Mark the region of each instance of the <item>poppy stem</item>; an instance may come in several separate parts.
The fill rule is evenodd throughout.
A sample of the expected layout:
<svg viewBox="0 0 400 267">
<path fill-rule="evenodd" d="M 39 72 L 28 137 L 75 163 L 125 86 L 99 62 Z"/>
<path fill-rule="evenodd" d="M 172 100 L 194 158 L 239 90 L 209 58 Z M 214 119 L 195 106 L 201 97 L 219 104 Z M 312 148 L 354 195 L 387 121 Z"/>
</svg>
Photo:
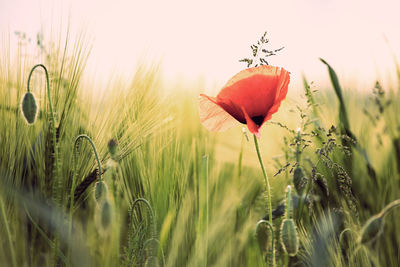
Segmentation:
<svg viewBox="0 0 400 267">
<path fill-rule="evenodd" d="M 260 164 L 263 174 L 266 186 L 267 194 L 268 211 L 269 215 L 269 222 L 271 226 L 273 226 L 272 215 L 272 210 L 271 193 L 269 181 L 266 170 L 265 171 L 264 163 L 263 163 L 260 151 L 258 141 L 256 135 L 253 135 L 254 139 L 255 146 L 256 148 L 257 154 Z M 275 247 L 274 249 L 275 244 L 273 242 L 272 247 L 272 252 L 273 250 L 272 258 L 273 256 L 272 262 L 274 267 L 276 266 L 275 259 Z"/>
<path fill-rule="evenodd" d="M 56 203 L 61 205 L 61 182 L 59 175 L 59 171 L 60 169 L 59 164 L 57 144 L 57 140 L 56 127 L 55 116 L 53 104 L 50 92 L 50 81 L 48 71 L 46 67 L 42 64 L 36 64 L 31 70 L 28 77 L 27 84 L 27 92 L 30 92 L 30 82 L 33 72 L 34 74 L 35 69 L 39 67 L 43 69 L 45 73 L 47 89 L 47 93 L 50 111 L 50 115 L 53 146 L 54 153 L 55 175 L 56 175 L 55 180 L 53 187 L 53 192 L 55 196 Z"/>
<path fill-rule="evenodd" d="M 69 236 L 71 236 L 72 230 L 72 217 L 74 202 L 74 193 L 76 186 L 77 170 L 77 164 L 78 160 L 76 156 L 77 154 L 77 146 L 80 139 L 84 139 L 88 141 L 90 144 L 92 148 L 98 167 L 98 180 L 102 180 L 102 170 L 100 161 L 95 144 L 93 142 L 90 137 L 84 134 L 82 134 L 77 136 L 74 142 L 73 147 L 73 172 L 72 183 L 70 191 L 70 197 L 69 218 L 69 223 L 70 221 L 69 230 Z"/>
<path fill-rule="evenodd" d="M 46 67 L 42 64 L 36 64 L 31 70 L 28 77 L 27 84 L 27 92 L 30 92 L 30 81 L 33 74 L 36 68 L 42 68 L 45 73 L 47 89 L 47 93 L 50 111 L 50 121 L 52 136 L 52 142 L 54 153 L 54 176 L 53 189 L 52 187 L 54 198 L 56 203 L 61 206 L 62 198 L 61 196 L 62 182 L 60 175 L 60 170 L 57 140 L 56 125 L 54 109 L 52 100 L 50 92 L 50 81 L 48 71 Z M 59 257 L 58 252 L 58 243 L 59 241 L 57 236 L 54 236 L 54 242 L 55 246 L 53 247 L 54 263 L 56 263 Z"/>
</svg>

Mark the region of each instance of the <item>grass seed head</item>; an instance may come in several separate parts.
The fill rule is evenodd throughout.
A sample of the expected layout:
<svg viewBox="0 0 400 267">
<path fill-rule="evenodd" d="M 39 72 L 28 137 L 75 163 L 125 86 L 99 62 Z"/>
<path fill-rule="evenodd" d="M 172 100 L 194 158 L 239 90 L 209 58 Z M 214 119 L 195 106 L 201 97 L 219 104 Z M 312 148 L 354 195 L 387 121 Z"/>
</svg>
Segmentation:
<svg viewBox="0 0 400 267">
<path fill-rule="evenodd" d="M 299 240 L 295 224 L 293 220 L 291 219 L 285 219 L 282 221 L 281 228 L 281 234 L 280 232 L 281 243 L 283 250 L 290 256 L 294 256 L 297 254 L 299 247 Z"/>
<path fill-rule="evenodd" d="M 30 92 L 27 92 L 24 96 L 22 101 L 21 108 L 23 115 L 26 120 L 29 126 L 30 125 L 34 124 L 37 116 L 38 110 L 36 102 L 34 95 Z"/>
<path fill-rule="evenodd" d="M 380 214 L 379 214 L 370 218 L 365 224 L 361 231 L 360 238 L 359 236 L 359 241 L 361 244 L 365 244 L 370 242 L 374 240 L 379 237 L 379 236 L 383 231 L 384 217 Z"/>
</svg>

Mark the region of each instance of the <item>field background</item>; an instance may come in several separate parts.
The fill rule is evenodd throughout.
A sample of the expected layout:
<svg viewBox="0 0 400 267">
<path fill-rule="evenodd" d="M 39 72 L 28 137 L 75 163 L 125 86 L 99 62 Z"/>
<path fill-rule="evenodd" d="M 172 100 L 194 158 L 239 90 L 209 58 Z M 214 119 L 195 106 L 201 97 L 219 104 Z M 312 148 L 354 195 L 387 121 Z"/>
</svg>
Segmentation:
<svg viewBox="0 0 400 267">
<path fill-rule="evenodd" d="M 276 266 L 400 266 L 399 198 L 400 194 L 400 69 L 399 0 L 276 1 L 250 0 L 245 2 L 228 0 L 181 1 L 89 0 L 0 0 L 0 266 L 260 266 L 273 266 L 271 253 L 275 250 Z M 251 134 L 240 124 L 228 131 L 219 133 L 209 132 L 201 125 L 198 113 L 198 97 L 201 92 L 214 97 L 231 76 L 247 67 L 239 59 L 264 56 L 251 49 L 266 29 L 268 41 L 263 48 L 276 51 L 266 59 L 269 64 L 287 69 L 291 78 L 288 95 L 277 112 L 261 129 L 260 148 L 272 188 L 273 236 L 262 220 L 268 220 L 266 187 Z M 293 216 L 299 248 L 295 256 L 288 257 L 281 241 L 283 214 L 288 205 L 285 196 L 288 184 L 292 186 Z M 41 63 L 48 69 L 50 89 L 47 93 L 45 73 L 39 66 L 31 77 L 30 87 L 39 109 L 34 125 L 27 125 L 21 108 L 32 67 Z M 117 143 L 116 154 L 111 153 L 109 145 L 111 139 Z M 54 106 L 54 119 L 50 109 L 49 95 Z"/>
<path fill-rule="evenodd" d="M 130 79 L 111 77 L 106 90 L 96 90 L 96 82 L 82 78 L 90 49 L 85 41 L 67 42 L 41 41 L 32 56 L 27 50 L 22 36 L 15 54 L 5 40 L 0 59 L 0 165 L 1 183 L 0 206 L 1 216 L 0 233 L 1 239 L 0 262 L 6 266 L 263 266 L 264 262 L 255 234 L 256 223 L 267 214 L 263 179 L 251 137 L 246 141 L 240 125 L 224 133 L 210 133 L 199 123 L 197 97 L 204 87 L 201 81 L 166 83 L 162 80 L 160 64 L 140 63 Z M 359 246 L 356 239 L 364 222 L 390 202 L 400 197 L 399 88 L 399 67 L 395 81 L 383 89 L 378 83 L 362 91 L 343 87 L 344 102 L 339 101 L 332 85 L 323 88 L 305 81 L 303 89 L 290 87 L 288 96 L 277 114 L 262 128 L 260 145 L 272 186 L 273 208 L 283 201 L 286 186 L 292 183 L 296 144 L 296 129 L 300 128 L 304 138 L 300 164 L 308 177 L 314 179 L 313 170 L 322 176 L 311 184 L 314 203 L 296 218 L 300 241 L 299 255 L 289 259 L 277 241 L 278 266 L 398 266 L 400 234 L 397 225 L 400 215 L 395 209 L 385 220 L 384 234 L 371 244 Z M 95 202 L 93 195 L 95 180 L 76 197 L 72 219 L 73 233 L 69 235 L 70 222 L 67 218 L 74 169 L 73 150 L 75 137 L 86 133 L 94 142 L 105 172 L 103 176 L 109 189 L 108 196 L 111 208 L 106 225 L 102 224 L 103 207 Z M 60 170 L 56 170 L 52 148 L 50 118 L 44 75 L 39 69 L 32 77 L 31 88 L 40 109 L 35 125 L 28 126 L 21 113 L 20 107 L 30 69 L 38 62 L 43 62 L 49 70 L 51 93 L 56 113 L 58 164 Z M 80 186 L 88 176 L 96 177 L 96 162 L 89 145 L 81 141 L 76 163 L 77 182 Z M 345 124 L 338 117 L 344 105 L 347 110 L 349 128 L 361 149 L 349 144 L 351 155 L 345 153 L 342 130 Z M 319 148 L 325 147 L 328 138 L 335 138 L 326 164 L 319 164 L 321 156 Z M 112 137 L 118 141 L 118 157 L 112 162 L 106 145 Z M 151 206 L 154 217 L 142 202 L 132 209 L 134 199 L 145 198 Z M 329 161 L 344 167 L 346 175 L 329 165 Z M 338 130 L 331 136 L 326 135 L 333 124 Z M 273 220 L 278 230 L 281 218 Z M 340 232 L 349 228 L 342 238 L 339 242 Z M 310 136 L 311 131 L 319 131 L 319 136 Z M 321 72 L 327 72 L 327 67 L 321 63 Z M 274 176 L 287 163 L 292 164 Z M 113 172 L 113 166 L 118 166 L 118 172 Z"/>
</svg>

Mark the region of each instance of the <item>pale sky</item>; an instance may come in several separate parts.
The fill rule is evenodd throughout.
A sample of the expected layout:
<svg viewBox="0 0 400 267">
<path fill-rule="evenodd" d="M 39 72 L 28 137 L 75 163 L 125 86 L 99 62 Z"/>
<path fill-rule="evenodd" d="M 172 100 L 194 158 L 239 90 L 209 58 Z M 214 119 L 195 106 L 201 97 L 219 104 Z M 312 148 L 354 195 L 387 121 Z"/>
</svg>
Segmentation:
<svg viewBox="0 0 400 267">
<path fill-rule="evenodd" d="M 134 71 L 136 65 L 141 58 L 147 61 L 162 59 L 163 72 L 167 81 L 182 77 L 188 80 L 203 76 L 208 84 L 222 85 L 231 77 L 246 66 L 237 60 L 250 55 L 249 45 L 257 41 L 265 30 L 269 31 L 270 48 L 286 47 L 279 55 L 270 58 L 270 64 L 284 67 L 292 73 L 292 85 L 298 85 L 303 72 L 318 85 L 322 85 L 327 78 L 326 68 L 317 58 L 325 58 L 337 71 L 345 86 L 356 83 L 360 87 L 371 88 L 377 76 L 387 80 L 388 73 L 394 75 L 393 51 L 400 58 L 400 0 L 363 1 L 340 0 L 266 1 L 204 0 L 200 1 L 160 0 L 120 0 L 108 1 L 92 0 L 84 1 L 72 0 L 66 1 L 52 0 L 0 0 L 0 33 L 19 31 L 24 31 L 34 38 L 43 25 L 45 31 L 52 25 L 56 30 L 62 19 L 65 27 L 70 16 L 72 37 L 77 33 L 84 30 L 93 40 L 93 48 L 88 65 L 88 72 L 106 79 L 111 72 L 122 73 L 128 75 Z"/>
</svg>

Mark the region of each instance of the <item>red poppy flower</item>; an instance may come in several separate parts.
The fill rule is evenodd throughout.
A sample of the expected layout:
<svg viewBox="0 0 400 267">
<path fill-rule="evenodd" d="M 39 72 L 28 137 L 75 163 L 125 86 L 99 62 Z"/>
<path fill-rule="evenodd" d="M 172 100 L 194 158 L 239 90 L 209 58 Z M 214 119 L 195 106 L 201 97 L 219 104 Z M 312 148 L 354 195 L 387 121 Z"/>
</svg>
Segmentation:
<svg viewBox="0 0 400 267">
<path fill-rule="evenodd" d="M 216 98 L 201 94 L 199 100 L 199 113 L 202 124 L 210 131 L 224 131 L 234 126 L 237 121 L 247 125 L 249 131 L 259 137 L 259 130 L 263 123 L 269 120 L 273 114 L 277 111 L 282 101 L 286 96 L 290 79 L 289 73 L 285 69 L 268 65 L 261 66 L 247 69 L 240 72 L 230 79 L 219 93 Z"/>
</svg>

